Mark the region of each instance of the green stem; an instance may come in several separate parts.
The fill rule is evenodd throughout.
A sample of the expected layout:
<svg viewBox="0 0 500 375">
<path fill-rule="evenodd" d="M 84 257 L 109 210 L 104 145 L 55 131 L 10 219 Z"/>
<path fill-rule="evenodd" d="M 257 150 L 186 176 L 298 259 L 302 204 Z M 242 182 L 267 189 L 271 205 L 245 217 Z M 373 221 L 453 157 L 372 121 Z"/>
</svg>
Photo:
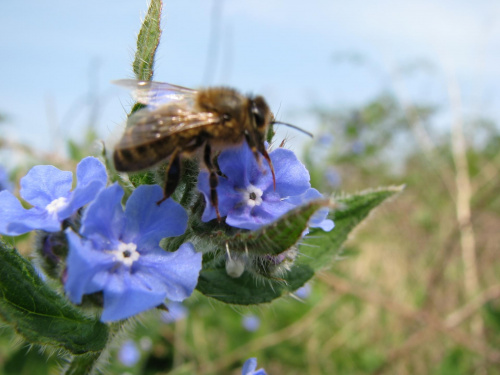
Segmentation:
<svg viewBox="0 0 500 375">
<path fill-rule="evenodd" d="M 68 368 L 65 370 L 64 375 L 83 375 L 92 374 L 96 364 L 102 352 L 92 352 L 81 355 L 73 356 L 72 360 Z"/>
</svg>

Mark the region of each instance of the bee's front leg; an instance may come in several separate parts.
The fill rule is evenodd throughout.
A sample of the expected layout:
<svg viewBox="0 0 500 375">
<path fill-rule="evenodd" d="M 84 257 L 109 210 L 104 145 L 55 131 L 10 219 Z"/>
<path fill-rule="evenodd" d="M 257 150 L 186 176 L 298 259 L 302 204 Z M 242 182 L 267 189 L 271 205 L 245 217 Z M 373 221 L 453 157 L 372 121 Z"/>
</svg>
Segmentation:
<svg viewBox="0 0 500 375">
<path fill-rule="evenodd" d="M 170 158 L 169 163 L 166 169 L 164 189 L 164 193 L 162 199 L 155 203 L 159 205 L 173 194 L 179 183 L 181 174 L 180 152 L 179 148 L 175 149 Z"/>
<path fill-rule="evenodd" d="M 210 174 L 209 177 L 210 195 L 210 199 L 211 203 L 215 209 L 217 217 L 218 222 L 221 222 L 221 218 L 218 206 L 218 197 L 216 189 L 218 185 L 218 178 L 217 171 L 213 164 L 212 159 L 211 146 L 209 142 L 206 141 L 204 151 L 204 162 Z"/>
</svg>

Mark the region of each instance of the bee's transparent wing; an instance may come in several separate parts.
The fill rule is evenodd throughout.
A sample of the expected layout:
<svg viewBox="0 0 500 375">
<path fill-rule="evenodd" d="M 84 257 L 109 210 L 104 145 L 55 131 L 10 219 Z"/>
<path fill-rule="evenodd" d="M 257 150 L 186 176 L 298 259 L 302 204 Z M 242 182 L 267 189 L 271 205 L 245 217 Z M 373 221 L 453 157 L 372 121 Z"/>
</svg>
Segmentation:
<svg viewBox="0 0 500 375">
<path fill-rule="evenodd" d="M 128 119 L 127 128 L 122 138 L 116 147 L 118 149 L 124 149 L 141 145 L 164 139 L 172 135 L 177 134 L 184 133 L 186 138 L 190 138 L 198 135 L 201 128 L 220 123 L 221 117 L 209 112 L 200 112 L 196 113 L 186 109 L 185 105 L 172 103 L 172 104 L 161 107 L 157 110 L 152 111 L 147 108 L 140 110 L 135 113 Z"/>
<path fill-rule="evenodd" d="M 197 91 L 184 87 L 161 82 L 149 81 L 143 81 L 131 79 L 124 79 L 112 81 L 112 83 L 131 90 L 133 98 L 138 102 L 147 106 L 153 110 L 164 104 L 174 101 L 181 101 L 185 99 L 191 99 L 196 95 Z"/>
</svg>

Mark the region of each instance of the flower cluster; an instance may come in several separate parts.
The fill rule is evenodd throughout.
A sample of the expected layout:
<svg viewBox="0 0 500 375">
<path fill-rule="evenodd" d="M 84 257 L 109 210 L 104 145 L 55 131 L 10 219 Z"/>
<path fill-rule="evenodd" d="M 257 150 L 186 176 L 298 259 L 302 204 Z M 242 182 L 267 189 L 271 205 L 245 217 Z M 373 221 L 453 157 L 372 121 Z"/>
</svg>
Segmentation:
<svg viewBox="0 0 500 375">
<path fill-rule="evenodd" d="M 117 183 L 106 188 L 107 180 L 106 168 L 97 158 L 87 157 L 78 164 L 76 169 L 77 181 L 76 188 L 72 190 L 72 173 L 63 171 L 49 165 L 35 166 L 21 180 L 20 196 L 34 207 L 26 210 L 17 198 L 7 190 L 0 191 L 0 233 L 13 236 L 36 230 L 50 232 L 43 242 L 41 251 L 44 256 L 52 254 L 49 246 L 67 246 L 66 270 L 63 276 L 66 293 L 73 303 L 80 304 L 84 294 L 103 293 L 103 312 L 100 320 L 107 321 L 121 320 L 164 303 L 166 299 L 177 303 L 191 295 L 196 285 L 201 266 L 201 253 L 197 253 L 191 243 L 184 243 L 176 252 L 167 252 L 158 246 L 162 239 L 183 234 L 187 226 L 187 213 L 179 204 L 170 199 L 159 205 L 155 204 L 164 195 L 159 185 L 143 185 L 134 190 L 127 202 L 124 210 L 121 204 L 125 192 Z M 67 241 L 60 242 L 58 233 L 65 233 Z M 80 211 L 83 207 L 83 214 L 80 222 Z M 62 225 L 68 219 L 68 225 Z M 74 227 L 80 227 L 76 233 Z"/>
<path fill-rule="evenodd" d="M 45 258 L 55 256 L 52 250 L 57 250 L 56 276 L 60 275 L 68 298 L 75 304 L 81 304 L 85 295 L 101 294 L 102 298 L 102 322 L 123 320 L 144 311 L 167 303 L 175 306 L 194 292 L 202 266 L 202 249 L 197 250 L 187 241 L 172 251 L 167 251 L 160 247 L 160 241 L 166 238 L 183 235 L 188 226 L 188 214 L 180 204 L 171 199 L 163 200 L 163 189 L 157 185 L 141 185 L 132 192 L 123 208 L 124 189 L 117 183 L 107 187 L 107 174 L 105 166 L 95 157 L 87 157 L 78 164 L 76 170 L 76 188 L 72 190 L 73 174 L 48 165 L 33 167 L 21 181 L 20 197 L 33 206 L 27 210 L 9 190 L 0 191 L 0 233 L 13 236 L 36 230 L 45 231 L 40 251 Z M 274 221 L 295 207 L 321 197 L 320 193 L 311 187 L 309 173 L 305 167 L 290 150 L 279 148 L 269 153 L 275 172 L 275 181 L 268 164 L 258 162 L 244 141 L 241 146 L 225 150 L 217 157 L 221 174 L 217 188 L 220 214 L 229 226 L 249 230 L 255 230 Z M 226 270 L 231 277 L 240 277 L 247 264 L 254 262 L 262 274 L 276 276 L 289 270 L 297 255 L 297 249 L 293 247 L 277 255 L 260 255 L 253 257 L 246 254 L 227 254 Z M 216 213 L 210 202 L 210 191 L 207 172 L 202 170 L 198 179 L 198 188 L 207 202 L 202 217 L 203 222 L 215 219 Z M 309 226 L 329 231 L 333 228 L 333 222 L 327 219 L 327 208 L 317 212 L 309 222 Z M 57 273 L 60 257 L 65 260 L 63 273 Z"/>
<path fill-rule="evenodd" d="M 270 167 L 265 163 L 258 163 L 247 143 L 243 142 L 241 146 L 225 150 L 218 156 L 218 164 L 221 174 L 217 188 L 220 216 L 225 217 L 225 221 L 229 226 L 251 230 L 255 230 L 274 221 L 292 209 L 311 200 L 322 197 L 316 189 L 311 188 L 309 172 L 292 151 L 282 148 L 274 149 L 269 155 L 275 170 L 275 187 Z M 210 190 L 208 172 L 202 171 L 198 179 L 198 189 L 204 194 L 206 205 L 202 217 L 202 221 L 209 221 L 216 218 L 216 212 L 210 201 Z M 309 223 L 310 227 L 319 227 L 326 231 L 333 229 L 333 221 L 326 219 L 329 210 L 325 209 L 315 214 Z"/>
</svg>

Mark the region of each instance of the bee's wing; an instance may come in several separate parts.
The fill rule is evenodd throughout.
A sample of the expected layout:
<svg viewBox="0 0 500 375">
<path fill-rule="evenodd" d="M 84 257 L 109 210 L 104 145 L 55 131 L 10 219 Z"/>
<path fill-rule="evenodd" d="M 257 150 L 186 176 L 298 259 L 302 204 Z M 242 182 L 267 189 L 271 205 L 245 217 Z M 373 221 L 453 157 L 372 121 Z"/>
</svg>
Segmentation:
<svg viewBox="0 0 500 375">
<path fill-rule="evenodd" d="M 185 133 L 187 138 L 197 135 L 201 128 L 220 123 L 221 117 L 209 112 L 194 112 L 187 110 L 181 105 L 167 105 L 157 110 L 151 111 L 148 107 L 138 111 L 131 116 L 128 120 L 127 128 L 122 138 L 116 147 L 118 149 L 124 149 L 150 143 L 156 141 L 160 141 L 172 135 L 180 133 Z"/>
<path fill-rule="evenodd" d="M 180 101 L 186 99 L 191 99 L 196 95 L 197 91 L 184 87 L 161 82 L 149 81 L 143 81 L 131 79 L 124 79 L 120 80 L 111 81 L 115 84 L 131 90 L 133 98 L 139 103 L 146 105 L 151 109 L 155 109 L 164 104 L 174 101 Z"/>
</svg>

